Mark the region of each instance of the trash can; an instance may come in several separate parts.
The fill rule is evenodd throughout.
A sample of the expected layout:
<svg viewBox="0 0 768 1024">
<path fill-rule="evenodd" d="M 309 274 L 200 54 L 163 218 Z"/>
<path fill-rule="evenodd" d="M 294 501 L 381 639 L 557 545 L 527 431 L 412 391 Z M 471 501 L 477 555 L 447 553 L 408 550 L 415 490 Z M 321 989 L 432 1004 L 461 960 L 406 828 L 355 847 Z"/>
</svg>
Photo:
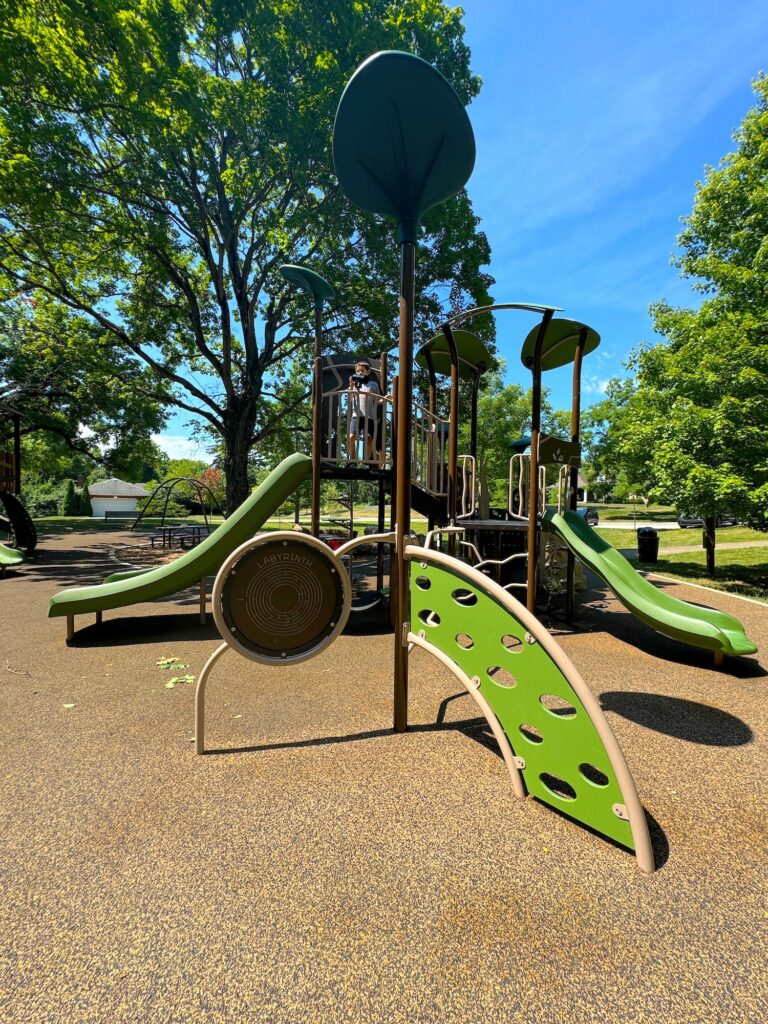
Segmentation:
<svg viewBox="0 0 768 1024">
<path fill-rule="evenodd" d="M 651 527 L 642 527 L 637 530 L 638 554 L 640 563 L 654 564 L 658 561 L 659 541 L 659 536 L 657 531 Z"/>
</svg>

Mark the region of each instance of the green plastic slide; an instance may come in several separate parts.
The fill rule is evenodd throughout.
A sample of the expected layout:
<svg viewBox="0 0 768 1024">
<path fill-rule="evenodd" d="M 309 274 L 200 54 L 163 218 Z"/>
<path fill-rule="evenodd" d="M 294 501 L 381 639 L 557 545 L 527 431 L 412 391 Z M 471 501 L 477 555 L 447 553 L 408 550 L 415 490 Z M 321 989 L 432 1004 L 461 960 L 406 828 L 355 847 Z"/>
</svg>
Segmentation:
<svg viewBox="0 0 768 1024">
<path fill-rule="evenodd" d="M 742 624 L 735 618 L 723 612 L 687 603 L 657 588 L 635 570 L 628 560 L 604 540 L 573 510 L 560 514 L 548 509 L 543 519 L 565 542 L 577 558 L 603 580 L 627 609 L 645 624 L 667 636 L 704 649 L 731 655 L 748 655 L 756 652 L 757 646 L 746 637 Z"/>
<path fill-rule="evenodd" d="M 6 567 L 18 565 L 23 562 L 25 557 L 23 552 L 0 543 L 0 569 L 4 570 Z"/>
<path fill-rule="evenodd" d="M 230 517 L 196 547 L 169 564 L 136 574 L 115 574 L 124 578 L 93 586 L 69 589 L 50 598 L 48 617 L 67 616 L 104 611 L 171 596 L 216 573 L 228 555 L 237 547 L 253 536 L 266 520 L 310 474 L 311 459 L 297 452 L 283 461 Z"/>
</svg>

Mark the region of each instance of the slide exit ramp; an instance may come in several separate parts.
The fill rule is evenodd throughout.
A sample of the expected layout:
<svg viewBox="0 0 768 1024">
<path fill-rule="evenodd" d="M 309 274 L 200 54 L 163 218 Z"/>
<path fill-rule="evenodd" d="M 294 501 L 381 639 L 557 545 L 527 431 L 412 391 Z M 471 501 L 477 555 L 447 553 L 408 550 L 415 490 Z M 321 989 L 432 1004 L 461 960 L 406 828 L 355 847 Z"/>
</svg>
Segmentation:
<svg viewBox="0 0 768 1024">
<path fill-rule="evenodd" d="M 604 540 L 573 511 L 558 513 L 548 509 L 543 519 L 561 538 L 578 559 L 602 579 L 626 608 L 636 617 L 660 633 L 693 646 L 713 651 L 717 655 L 748 655 L 756 652 L 757 647 L 746 635 L 742 624 L 734 617 L 724 612 L 687 603 L 657 588 L 639 573 L 624 556 Z"/>
<path fill-rule="evenodd" d="M 405 551 L 410 563 L 410 626 L 407 641 L 433 654 L 461 681 L 488 722 L 498 742 L 517 797 L 532 796 L 634 852 L 642 870 L 652 872 L 655 866 L 646 819 L 631 773 L 599 703 L 563 650 L 528 610 L 492 580 L 450 555 L 411 545 Z"/>
<path fill-rule="evenodd" d="M 68 589 L 50 598 L 48 617 L 68 616 L 68 636 L 71 636 L 74 615 L 96 613 L 171 596 L 204 580 L 208 576 L 215 574 L 231 552 L 254 535 L 269 517 L 311 473 L 311 458 L 298 452 L 283 460 L 230 517 L 197 546 L 169 564 L 136 574 L 131 574 L 99 585 Z"/>
</svg>

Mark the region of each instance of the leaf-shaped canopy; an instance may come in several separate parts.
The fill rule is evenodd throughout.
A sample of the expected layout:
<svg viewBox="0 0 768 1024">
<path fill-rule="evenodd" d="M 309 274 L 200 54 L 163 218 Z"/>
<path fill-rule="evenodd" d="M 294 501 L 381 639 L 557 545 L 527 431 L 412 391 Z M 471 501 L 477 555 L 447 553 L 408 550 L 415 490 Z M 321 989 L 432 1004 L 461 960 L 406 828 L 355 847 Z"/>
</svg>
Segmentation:
<svg viewBox="0 0 768 1024">
<path fill-rule="evenodd" d="M 482 340 L 472 332 L 454 329 L 453 334 L 459 359 L 459 375 L 461 379 L 473 379 L 479 366 L 483 365 L 485 371 L 495 366 L 495 361 Z M 423 368 L 427 365 L 425 353 L 426 348 L 430 351 L 435 372 L 446 376 L 450 375 L 451 367 L 449 346 L 444 334 L 440 333 L 421 346 L 416 355 L 416 363 Z"/>
<path fill-rule="evenodd" d="M 550 320 L 547 328 L 541 352 L 541 369 L 544 371 L 553 369 L 566 365 L 574 360 L 579 337 L 582 331 L 587 331 L 583 352 L 584 356 L 597 348 L 600 342 L 600 335 L 586 325 L 576 321 L 564 318 Z M 526 367 L 532 368 L 533 357 L 539 326 L 531 330 L 525 339 L 521 354 L 521 360 Z"/>
<path fill-rule="evenodd" d="M 470 176 L 475 162 L 475 142 L 469 118 L 454 89 L 436 69 L 417 56 L 399 51 L 381 51 L 363 62 L 348 82 L 337 109 L 333 139 L 334 169 L 344 192 L 360 208 L 396 218 L 400 241 L 415 241 L 418 221 L 427 210 L 458 193 Z"/>
<path fill-rule="evenodd" d="M 321 276 L 308 268 L 298 265 L 286 264 L 279 267 L 281 274 L 289 281 L 312 294 L 316 309 L 321 309 L 325 300 L 332 300 L 335 295 L 334 288 Z"/>
</svg>

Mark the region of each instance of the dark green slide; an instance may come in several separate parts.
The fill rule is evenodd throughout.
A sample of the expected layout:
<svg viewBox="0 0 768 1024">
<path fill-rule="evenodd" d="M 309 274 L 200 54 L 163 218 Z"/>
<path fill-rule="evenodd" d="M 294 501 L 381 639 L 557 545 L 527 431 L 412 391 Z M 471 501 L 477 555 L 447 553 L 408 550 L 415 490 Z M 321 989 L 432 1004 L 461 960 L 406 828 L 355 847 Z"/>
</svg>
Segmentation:
<svg viewBox="0 0 768 1024">
<path fill-rule="evenodd" d="M 138 573 L 118 573 L 107 582 L 100 585 L 68 589 L 50 599 L 48 617 L 69 616 L 99 612 L 145 602 L 173 595 L 216 573 L 228 555 L 237 547 L 253 536 L 268 518 L 310 474 L 311 461 L 308 456 L 297 453 L 283 460 L 232 515 L 196 547 L 169 564 Z"/>
<path fill-rule="evenodd" d="M 574 512 L 570 511 L 560 514 L 547 510 L 544 520 L 564 541 L 581 562 L 603 579 L 616 596 L 632 614 L 655 630 L 680 641 L 721 654 L 744 655 L 755 653 L 758 647 L 746 637 L 742 624 L 735 618 L 723 612 L 691 604 L 675 598 L 656 587 L 636 571 L 627 559 L 605 541 Z"/>
</svg>

